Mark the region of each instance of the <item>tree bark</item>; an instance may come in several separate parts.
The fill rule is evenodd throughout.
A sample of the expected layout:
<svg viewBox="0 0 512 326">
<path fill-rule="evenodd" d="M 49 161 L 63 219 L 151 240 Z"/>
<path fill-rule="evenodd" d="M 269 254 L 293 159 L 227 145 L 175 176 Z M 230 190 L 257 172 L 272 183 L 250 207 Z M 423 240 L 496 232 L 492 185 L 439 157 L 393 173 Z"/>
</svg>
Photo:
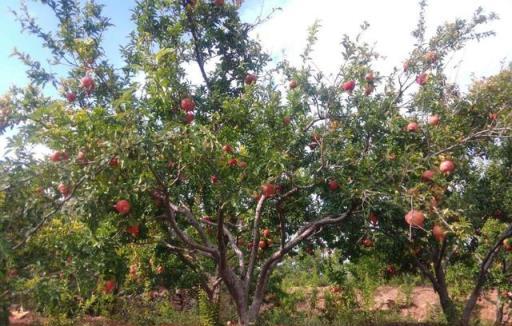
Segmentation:
<svg viewBox="0 0 512 326">
<path fill-rule="evenodd" d="M 504 309 L 504 302 L 499 292 L 499 290 L 497 295 L 496 312 L 496 317 L 495 326 L 499 326 L 503 325 Z"/>
<path fill-rule="evenodd" d="M 481 264 L 479 273 L 476 284 L 473 291 L 468 299 L 464 308 L 461 320 L 460 325 L 464 326 L 468 326 L 470 322 L 472 313 L 479 297 L 481 293 L 486 280 L 487 279 L 488 271 L 495 259 L 501 248 L 503 240 L 509 238 L 512 234 L 512 225 L 508 227 L 508 228 L 498 239 L 498 240 L 491 250 L 490 250 Z"/>
</svg>

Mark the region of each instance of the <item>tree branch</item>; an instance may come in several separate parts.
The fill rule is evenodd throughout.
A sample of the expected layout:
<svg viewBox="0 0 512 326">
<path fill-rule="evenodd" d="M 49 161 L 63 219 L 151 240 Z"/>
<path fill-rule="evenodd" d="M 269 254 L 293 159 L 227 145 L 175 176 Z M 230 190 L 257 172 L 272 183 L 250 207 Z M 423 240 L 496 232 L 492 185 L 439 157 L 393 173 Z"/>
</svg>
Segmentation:
<svg viewBox="0 0 512 326">
<path fill-rule="evenodd" d="M 250 283 L 254 269 L 257 256 L 257 252 L 259 247 L 260 234 L 259 229 L 259 224 L 264 203 L 266 199 L 265 195 L 262 194 L 258 202 L 256 209 L 255 216 L 252 233 L 252 237 L 253 241 L 250 256 L 246 273 L 245 277 L 246 287 L 248 287 Z"/>
</svg>

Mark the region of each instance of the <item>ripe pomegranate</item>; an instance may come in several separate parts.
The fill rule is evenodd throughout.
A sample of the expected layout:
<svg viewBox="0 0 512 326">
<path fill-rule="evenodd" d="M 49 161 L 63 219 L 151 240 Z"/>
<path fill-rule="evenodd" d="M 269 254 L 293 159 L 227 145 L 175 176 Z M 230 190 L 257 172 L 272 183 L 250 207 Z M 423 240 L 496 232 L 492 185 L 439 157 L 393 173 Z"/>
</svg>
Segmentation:
<svg viewBox="0 0 512 326">
<path fill-rule="evenodd" d="M 262 250 L 266 249 L 267 247 L 267 242 L 263 240 L 260 240 L 258 244 L 258 247 Z"/>
<path fill-rule="evenodd" d="M 443 161 L 442 161 L 439 167 L 440 171 L 445 174 L 448 175 L 452 173 L 455 169 L 455 165 L 453 161 L 449 160 L 445 160 Z"/>
<path fill-rule="evenodd" d="M 104 285 L 103 289 L 104 293 L 108 294 L 112 293 L 117 286 L 115 280 L 107 280 Z"/>
<path fill-rule="evenodd" d="M 216 184 L 218 181 L 218 177 L 214 175 L 213 174 L 210 178 L 210 182 L 213 184 Z"/>
<path fill-rule="evenodd" d="M 289 83 L 289 87 L 292 91 L 294 89 L 298 86 L 298 82 L 295 80 L 291 80 Z"/>
<path fill-rule="evenodd" d="M 228 160 L 228 165 L 231 167 L 236 167 L 238 164 L 238 160 L 234 158 Z"/>
<path fill-rule="evenodd" d="M 365 77 L 365 80 L 369 83 L 373 83 L 375 78 L 373 72 L 371 72 L 371 71 L 367 73 Z"/>
<path fill-rule="evenodd" d="M 268 198 L 274 196 L 276 193 L 276 187 L 275 185 L 270 183 L 266 183 L 261 186 L 261 189 L 264 196 Z"/>
<path fill-rule="evenodd" d="M 407 61 L 403 63 L 403 71 L 406 72 L 409 70 L 409 65 L 410 65 L 409 61 Z"/>
<path fill-rule="evenodd" d="M 195 103 L 193 99 L 189 97 L 188 97 L 181 99 L 181 108 L 186 112 L 188 112 L 193 111 L 195 107 Z"/>
<path fill-rule="evenodd" d="M 409 132 L 417 132 L 419 130 L 419 126 L 417 122 L 411 122 L 406 126 L 406 130 Z"/>
<path fill-rule="evenodd" d="M 80 82 L 80 87 L 83 89 L 88 93 L 89 93 L 93 91 L 95 87 L 95 83 L 93 78 L 89 75 L 87 75 L 83 77 Z"/>
<path fill-rule="evenodd" d="M 424 224 L 425 217 L 422 211 L 416 210 L 412 209 L 414 210 L 409 211 L 405 216 L 405 221 L 410 225 L 414 227 L 419 227 L 423 228 Z"/>
<path fill-rule="evenodd" d="M 185 115 L 185 116 L 184 120 L 186 124 L 191 124 L 193 122 L 194 118 L 194 113 L 192 112 L 187 112 Z"/>
<path fill-rule="evenodd" d="M 445 231 L 442 226 L 436 224 L 436 225 L 433 226 L 432 233 L 436 241 L 441 242 L 444 240 L 445 236 Z"/>
<path fill-rule="evenodd" d="M 394 265 L 387 265 L 385 272 L 390 276 L 392 276 L 396 274 L 396 267 L 395 269 Z"/>
<path fill-rule="evenodd" d="M 268 238 L 269 238 L 271 233 L 269 229 L 264 229 L 262 233 L 263 235 L 263 237 Z"/>
<path fill-rule="evenodd" d="M 118 212 L 119 214 L 124 215 L 128 214 L 129 213 L 131 209 L 131 205 L 129 201 L 127 200 L 119 200 L 114 206 L 114 207 Z"/>
<path fill-rule="evenodd" d="M 375 225 L 379 223 L 378 216 L 375 212 L 370 212 L 369 215 L 369 219 L 371 224 Z"/>
<path fill-rule="evenodd" d="M 437 115 L 433 115 L 428 118 L 428 124 L 432 126 L 436 126 L 439 125 L 440 121 L 440 116 L 436 114 Z"/>
<path fill-rule="evenodd" d="M 429 79 L 429 75 L 426 73 L 422 73 L 416 77 L 416 83 L 417 83 L 421 86 L 422 86 L 426 85 Z"/>
<path fill-rule="evenodd" d="M 352 92 L 354 89 L 356 84 L 354 80 L 349 80 L 351 81 L 347 81 L 342 84 L 342 89 L 347 92 Z"/>
<path fill-rule="evenodd" d="M 11 278 L 13 278 L 17 276 L 18 275 L 18 271 L 14 268 L 12 268 L 7 271 L 7 276 Z"/>
<path fill-rule="evenodd" d="M 328 186 L 329 190 L 334 191 L 335 191 L 339 188 L 339 184 L 334 180 L 329 180 L 328 182 Z"/>
<path fill-rule="evenodd" d="M 244 80 L 245 84 L 250 85 L 254 84 L 257 80 L 257 77 L 253 74 L 247 74 Z"/>
<path fill-rule="evenodd" d="M 283 118 L 283 122 L 285 126 L 289 125 L 290 124 L 292 119 L 291 118 L 290 116 L 286 116 L 284 117 Z"/>
<path fill-rule="evenodd" d="M 139 225 L 132 225 L 127 227 L 127 232 L 131 234 L 132 236 L 137 237 L 138 237 L 140 233 L 140 229 Z"/>
<path fill-rule="evenodd" d="M 433 178 L 435 174 L 435 172 L 431 170 L 427 170 L 423 172 L 421 176 L 421 181 L 426 182 L 432 182 Z"/>
<path fill-rule="evenodd" d="M 227 144 L 222 147 L 224 148 L 222 148 L 225 153 L 233 153 L 233 149 L 231 145 Z"/>
<path fill-rule="evenodd" d="M 114 168 L 119 166 L 119 161 L 118 157 L 115 156 L 110 159 L 109 164 L 111 167 L 115 167 Z"/>
<path fill-rule="evenodd" d="M 66 98 L 69 103 L 75 102 L 77 98 L 76 94 L 73 92 L 69 92 L 66 94 Z"/>
<path fill-rule="evenodd" d="M 436 52 L 434 51 L 429 51 L 423 55 L 423 60 L 428 63 L 432 63 L 436 61 L 438 58 L 438 56 Z"/>
<path fill-rule="evenodd" d="M 59 162 L 63 161 L 68 160 L 69 157 L 68 157 L 67 153 L 66 153 L 62 151 L 56 151 L 50 155 L 50 160 L 54 162 Z"/>
<path fill-rule="evenodd" d="M 367 238 L 363 239 L 362 243 L 364 247 L 368 248 L 373 247 L 373 241 L 370 239 Z"/>
<path fill-rule="evenodd" d="M 71 191 L 69 187 L 63 183 L 62 183 L 60 184 L 59 184 L 57 189 L 64 197 L 68 197 L 69 196 Z"/>
</svg>

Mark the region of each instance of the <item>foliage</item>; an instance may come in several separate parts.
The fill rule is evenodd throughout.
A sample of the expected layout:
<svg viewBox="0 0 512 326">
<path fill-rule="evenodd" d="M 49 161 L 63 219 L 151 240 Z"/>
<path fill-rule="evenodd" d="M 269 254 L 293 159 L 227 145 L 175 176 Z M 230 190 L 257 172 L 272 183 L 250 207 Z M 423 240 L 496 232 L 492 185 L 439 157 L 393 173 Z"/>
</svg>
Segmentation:
<svg viewBox="0 0 512 326">
<path fill-rule="evenodd" d="M 9 268 L 20 268 L 17 291 L 34 291 L 34 301 L 45 313 L 76 313 L 84 307 L 96 313 L 114 310 L 116 298 L 122 294 L 145 295 L 156 287 L 201 287 L 200 308 L 224 285 L 233 300 L 242 326 L 256 322 L 270 281 L 273 270 L 288 256 L 301 256 L 282 268 L 299 275 L 302 285 L 325 285 L 331 277 L 350 291 L 350 283 L 358 284 L 369 301 L 378 275 L 421 271 L 439 294 L 448 323 L 466 319 L 489 274 L 496 284 L 505 282 L 491 265 L 497 257 L 504 238 L 512 237 L 510 196 L 512 75 L 508 70 L 475 84 L 466 95 L 448 82 L 445 71 L 450 55 L 470 42 L 493 35 L 482 27 L 497 17 L 478 8 L 473 17 L 440 25 L 432 35 L 426 35 L 425 1 L 420 1 L 420 19 L 413 35 L 417 40 L 403 67 L 385 75 L 374 70 L 381 57 L 363 38 L 370 24 L 364 23 L 357 37 L 341 36 L 340 68 L 333 77 L 318 71 L 311 58 L 320 25 L 316 22 L 310 29 L 301 64 L 296 67 L 285 61 L 270 65 L 270 58 L 250 36 L 255 26 L 240 21 L 237 5 L 212 3 L 208 1 L 138 0 L 132 19 L 136 25 L 129 44 L 122 49 L 124 63 L 120 70 L 108 62 L 101 43 L 111 21 L 102 15 L 102 6 L 94 1 L 61 0 L 44 2 L 58 18 L 57 31 L 43 31 L 24 5 L 16 15 L 23 29 L 38 37 L 52 55 L 47 67 L 18 50 L 14 54 L 27 65 L 31 84 L 25 88 L 14 87 L 0 101 L 0 132 L 16 127 L 8 146 L 11 155 L 0 161 L 0 207 L 2 284 L 11 294 L 12 280 L 7 280 Z M 337 248 L 335 259 L 352 264 L 336 266 L 320 263 L 302 253 L 320 252 L 324 255 Z M 455 295 L 471 294 L 463 315 L 457 307 L 445 281 L 457 279 Z M 339 318 L 360 317 L 335 313 L 337 303 L 331 301 L 323 321 L 335 322 Z M 40 144 L 54 151 L 48 159 L 38 159 L 30 150 Z M 193 84 L 189 71 L 191 65 L 198 68 L 202 81 Z M 493 227 L 485 222 L 498 214 L 505 224 Z M 62 97 L 47 96 L 46 87 L 55 87 Z M 430 236 L 434 226 L 442 227 L 442 235 Z M 65 64 L 67 68 L 58 76 L 53 68 Z M 412 222 L 416 212 L 426 221 Z M 424 178 L 426 169 L 434 176 Z M 338 305 L 350 307 L 349 300 Z"/>
</svg>

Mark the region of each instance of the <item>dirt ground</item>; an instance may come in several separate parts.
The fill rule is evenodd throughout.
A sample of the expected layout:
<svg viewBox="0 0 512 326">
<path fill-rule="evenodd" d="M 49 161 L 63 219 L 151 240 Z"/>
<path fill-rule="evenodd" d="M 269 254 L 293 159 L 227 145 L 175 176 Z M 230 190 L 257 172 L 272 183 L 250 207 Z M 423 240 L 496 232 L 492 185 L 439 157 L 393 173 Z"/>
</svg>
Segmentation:
<svg viewBox="0 0 512 326">
<path fill-rule="evenodd" d="M 398 288 L 389 286 L 381 286 L 375 291 L 375 295 L 373 301 L 373 310 L 398 310 L 402 316 L 418 321 L 415 326 L 422 325 L 434 312 L 439 311 L 439 300 L 437 295 L 430 287 L 414 287 L 408 295 Z M 497 292 L 493 291 L 486 294 L 478 300 L 477 312 L 481 321 L 491 322 L 495 320 Z M 31 325 L 44 324 L 44 319 L 38 317 L 29 311 L 12 310 L 10 320 L 11 324 L 17 326 L 26 326 Z M 79 324 L 85 326 L 135 326 L 110 320 L 103 317 L 87 317 Z M 314 309 L 320 312 L 325 308 L 325 292 L 332 292 L 332 287 L 325 287 L 323 288 L 317 288 L 317 302 Z M 511 311 L 507 309 L 504 320 L 506 325 L 512 325 L 512 320 Z M 313 308 L 309 303 L 304 302 L 297 306 L 297 310 L 304 310 Z M 313 292 L 313 289 L 302 288 L 299 290 L 306 294 L 306 297 Z M 399 325 L 408 325 L 404 323 L 398 324 L 389 324 L 386 326 Z M 180 326 L 168 324 L 163 326 Z M 341 292 L 335 295 L 342 295 Z M 294 288 L 289 290 L 293 292 Z M 360 297 L 358 300 L 363 301 Z"/>
</svg>

